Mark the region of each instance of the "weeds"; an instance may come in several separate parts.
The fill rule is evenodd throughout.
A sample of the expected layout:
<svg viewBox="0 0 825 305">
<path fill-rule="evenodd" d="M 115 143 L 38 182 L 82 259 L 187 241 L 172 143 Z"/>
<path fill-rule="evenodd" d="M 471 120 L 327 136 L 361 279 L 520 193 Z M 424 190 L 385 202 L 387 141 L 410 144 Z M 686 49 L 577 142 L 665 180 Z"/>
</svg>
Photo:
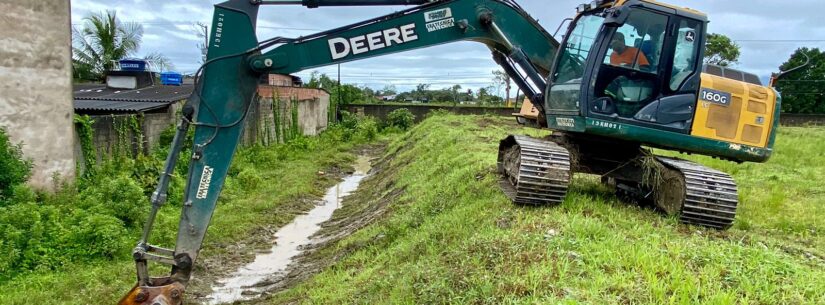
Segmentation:
<svg viewBox="0 0 825 305">
<path fill-rule="evenodd" d="M 514 126 L 509 119 L 435 114 L 391 144 L 385 162 L 389 165 L 372 178 L 391 186 L 391 190 L 368 191 L 383 193 L 403 189 L 403 194 L 391 203 L 389 215 L 325 250 L 327 254 L 342 260 L 304 283 L 257 303 L 266 304 L 350 304 L 354 303 L 429 304 L 763 304 L 825 304 L 825 261 L 822 214 L 825 210 L 825 193 L 821 181 L 825 180 L 825 128 L 782 128 L 773 160 L 765 164 L 738 164 L 692 155 L 687 158 L 733 174 L 740 187 L 740 209 L 733 228 L 725 232 L 685 225 L 655 210 L 619 201 L 595 176 L 575 175 L 565 202 L 557 206 L 532 208 L 512 205 L 499 190 L 495 173 L 497 142 L 489 139 L 500 139 L 510 133 L 544 135 L 540 132 Z M 480 122 L 495 122 L 480 130 Z"/>
<path fill-rule="evenodd" d="M 140 154 L 133 157 L 119 154 L 96 165 L 87 161 L 87 173 L 75 183 L 61 186 L 55 194 L 38 194 L 21 184 L 28 175 L 30 163 L 20 159 L 19 146 L 8 146 L 4 151 L 8 157 L 0 165 L 10 170 L 0 172 L 10 177 L 0 191 L 10 196 L 0 198 L 0 240 L 0 289 L 4 303 L 91 303 L 89 296 L 102 303 L 99 293 L 66 301 L 60 289 L 88 289 L 107 292 L 108 303 L 115 303 L 119 294 L 129 289 L 133 277 L 129 253 L 138 237 L 149 208 L 149 197 L 154 188 L 174 132 L 171 127 L 161 138 L 162 146 L 148 155 Z M 317 172 L 329 166 L 346 162 L 348 154 L 342 151 L 357 144 L 371 141 L 382 135 L 373 119 L 355 120 L 355 127 L 332 126 L 318 137 L 291 136 L 287 143 L 269 146 L 256 145 L 240 149 L 231 167 L 208 242 L 223 243 L 251 236 L 248 232 L 258 226 L 283 222 L 293 216 L 295 211 L 277 214 L 260 212 L 284 204 L 297 196 L 311 194 L 318 179 Z M 175 239 L 178 218 L 190 153 L 183 152 L 174 173 L 169 194 L 169 206 L 163 208 L 158 216 L 152 243 L 170 246 Z M 117 281 L 95 283 L 53 279 L 55 274 L 70 273 L 86 279 L 101 277 L 119 268 L 123 273 Z M 44 283 L 53 289 L 38 289 L 28 283 Z M 96 269 L 97 264 L 110 266 L 102 269 Z"/>
</svg>

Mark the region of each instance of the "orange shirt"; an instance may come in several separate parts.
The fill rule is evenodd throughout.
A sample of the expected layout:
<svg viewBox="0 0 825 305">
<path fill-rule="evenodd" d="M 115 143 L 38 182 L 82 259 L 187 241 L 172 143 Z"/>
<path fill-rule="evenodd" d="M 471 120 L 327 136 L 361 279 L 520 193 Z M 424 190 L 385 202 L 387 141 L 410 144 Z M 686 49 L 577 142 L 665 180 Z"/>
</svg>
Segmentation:
<svg viewBox="0 0 825 305">
<path fill-rule="evenodd" d="M 615 49 L 612 53 L 610 57 L 610 61 L 612 65 L 633 65 L 635 61 L 637 66 L 649 66 L 650 64 L 648 60 L 644 54 L 638 48 L 632 47 L 626 47 L 623 53 L 618 53 Z M 638 60 L 635 59 L 638 53 Z"/>
</svg>

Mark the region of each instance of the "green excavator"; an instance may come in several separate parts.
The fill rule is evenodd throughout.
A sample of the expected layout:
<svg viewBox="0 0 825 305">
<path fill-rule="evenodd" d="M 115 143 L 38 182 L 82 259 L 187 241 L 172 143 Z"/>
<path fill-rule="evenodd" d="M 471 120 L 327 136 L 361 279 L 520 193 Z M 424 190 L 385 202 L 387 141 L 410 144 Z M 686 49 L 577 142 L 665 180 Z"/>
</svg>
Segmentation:
<svg viewBox="0 0 825 305">
<path fill-rule="evenodd" d="M 504 193 L 517 205 L 554 205 L 564 200 L 573 173 L 594 174 L 623 194 L 648 202 L 685 223 L 721 229 L 732 225 L 738 201 L 736 183 L 729 175 L 693 162 L 653 155 L 651 148 L 711 156 L 737 162 L 763 162 L 770 158 L 779 121 L 780 97 L 772 87 L 762 85 L 755 75 L 727 68 L 702 64 L 708 19 L 702 12 L 648 0 L 593 1 L 579 6 L 560 43 L 514 0 L 232 0 L 215 5 L 207 59 L 196 74 L 195 90 L 185 104 L 166 164 L 151 200 L 152 206 L 142 237 L 132 253 L 137 267 L 137 285 L 121 299 L 120 304 L 181 304 L 247 116 L 254 99 L 259 78 L 267 74 L 289 74 L 313 68 L 459 41 L 472 41 L 488 46 L 492 57 L 534 104 L 537 126 L 554 130 L 551 136 L 542 139 L 513 135 L 501 140 L 498 162 Z M 260 41 L 255 36 L 257 13 L 262 5 L 296 5 L 311 7 L 334 6 L 409 5 L 414 7 L 358 23 L 299 38 L 277 37 Z M 177 240 L 174 249 L 152 245 L 149 238 L 157 211 L 164 204 L 171 175 L 190 127 L 196 128 Z M 171 265 L 170 276 L 150 277 L 148 262 Z"/>
</svg>

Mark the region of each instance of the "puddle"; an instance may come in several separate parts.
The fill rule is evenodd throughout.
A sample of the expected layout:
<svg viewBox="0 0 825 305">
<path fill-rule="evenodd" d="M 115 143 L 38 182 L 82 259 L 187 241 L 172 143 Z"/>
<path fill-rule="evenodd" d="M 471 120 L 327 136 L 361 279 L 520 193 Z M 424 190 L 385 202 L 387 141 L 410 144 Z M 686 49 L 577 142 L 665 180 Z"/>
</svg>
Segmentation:
<svg viewBox="0 0 825 305">
<path fill-rule="evenodd" d="M 316 204 L 318 205 L 306 214 L 297 216 L 293 221 L 280 229 L 275 235 L 275 244 L 268 253 L 258 255 L 253 262 L 242 267 L 233 273 L 227 278 L 218 281 L 218 285 L 212 287 L 213 293 L 206 298 L 206 304 L 220 304 L 252 299 L 264 292 L 264 288 L 254 287 L 258 283 L 283 275 L 295 256 L 302 252 L 301 247 L 312 243 L 311 237 L 321 229 L 320 225 L 331 218 L 333 214 L 341 205 L 342 199 L 357 189 L 361 181 L 366 177 L 371 165 L 367 156 L 359 156 L 354 166 L 355 172 L 347 177 L 340 183 L 328 189 L 323 199 Z"/>
</svg>

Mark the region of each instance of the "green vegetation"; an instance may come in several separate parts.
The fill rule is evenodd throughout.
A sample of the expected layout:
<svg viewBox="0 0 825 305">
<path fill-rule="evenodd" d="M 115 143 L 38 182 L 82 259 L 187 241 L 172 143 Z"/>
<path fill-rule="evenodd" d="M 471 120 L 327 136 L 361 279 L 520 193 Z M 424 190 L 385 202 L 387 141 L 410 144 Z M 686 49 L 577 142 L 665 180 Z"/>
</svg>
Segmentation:
<svg viewBox="0 0 825 305">
<path fill-rule="evenodd" d="M 721 66 L 729 66 L 737 63 L 741 53 L 740 46 L 727 36 L 722 34 L 710 33 L 707 37 L 706 48 L 704 62 L 708 64 L 713 64 Z"/>
<path fill-rule="evenodd" d="M 412 127 L 414 123 L 415 119 L 415 115 L 408 109 L 404 108 L 400 108 L 389 113 L 386 119 L 385 123 L 387 127 L 395 127 L 405 131 Z"/>
<path fill-rule="evenodd" d="M 783 98 L 782 111 L 790 113 L 814 113 L 825 114 L 825 92 L 822 85 L 825 80 L 825 52 L 817 48 L 799 48 L 792 54 L 788 60 L 778 68 L 782 71 L 786 71 L 800 66 L 804 64 L 810 59 L 809 65 L 789 73 L 779 79 L 776 83 L 777 90 L 781 93 Z"/>
<path fill-rule="evenodd" d="M 825 128 L 783 128 L 777 140 L 776 155 L 767 164 L 738 164 L 697 156 L 688 158 L 728 172 L 736 178 L 740 186 L 741 207 L 734 227 L 724 232 L 679 224 L 675 217 L 667 217 L 649 208 L 621 202 L 594 176 L 576 175 L 565 203 L 554 207 L 513 206 L 499 190 L 495 169 L 498 140 L 510 133 L 542 133 L 512 125 L 511 119 L 481 116 L 438 115 L 425 121 L 391 144 L 378 173 L 363 183 L 361 199 L 389 197 L 389 213 L 353 235 L 317 253 L 341 260 L 307 281 L 259 303 L 358 304 L 692 304 L 825 304 L 825 223 L 821 219 L 825 211 Z"/>
<path fill-rule="evenodd" d="M 498 140 L 511 132 L 541 136 L 547 132 L 515 126 L 511 119 L 488 116 L 454 116 L 441 111 L 393 141 L 375 175 L 365 181 L 358 195 L 344 205 L 358 204 L 357 198 L 386 201 L 390 210 L 367 227 L 316 254 L 340 260 L 309 280 L 260 303 L 465 303 L 486 304 L 545 303 L 718 304 L 825 304 L 825 245 L 823 216 L 825 205 L 825 128 L 783 128 L 778 138 L 775 157 L 765 164 L 738 164 L 697 156 L 686 157 L 733 174 L 740 186 L 740 210 L 734 227 L 723 232 L 678 224 L 677 218 L 665 216 L 651 209 L 621 202 L 593 176 L 577 175 L 565 203 L 554 207 L 513 206 L 499 190 L 495 165 Z M 97 166 L 94 173 L 52 195 L 36 193 L 17 183 L 0 212 L 0 300 L 5 304 L 113 304 L 134 282 L 134 266 L 128 257 L 148 208 L 148 197 L 165 153 L 159 150 L 149 155 L 106 160 Z M 312 199 L 338 180 L 335 175 L 317 173 L 343 167 L 353 160 L 352 149 L 373 139 L 385 139 L 378 122 L 345 114 L 341 123 L 315 138 L 298 137 L 284 144 L 243 148 L 236 156 L 202 252 L 198 272 L 205 274 L 211 260 L 218 258 L 241 261 L 268 247 L 268 232 L 291 221 L 295 215 L 314 206 Z M 173 243 L 186 164 L 177 168 L 168 205 L 159 216 L 153 241 L 161 246 Z M 167 268 L 156 267 L 156 274 L 167 273 Z"/>
<path fill-rule="evenodd" d="M 76 183 L 62 185 L 56 194 L 37 193 L 20 184 L 28 174 L 29 163 L 20 160 L 19 147 L 7 144 L 6 136 L 0 131 L 0 165 L 11 170 L 2 172 L 13 185 L 3 185 L 1 191 L 13 194 L 7 199 L 0 197 L 0 258 L 0 304 L 114 304 L 134 283 L 134 266 L 130 255 L 149 210 L 149 196 L 155 185 L 167 148 L 161 148 L 148 155 L 139 154 L 135 156 L 120 154 L 104 160 Z M 288 143 L 265 147 L 258 145 L 241 149 L 235 157 L 203 250 L 203 260 L 228 255 L 231 251 L 230 246 L 242 241 L 245 255 L 252 255 L 256 247 L 266 247 L 261 231 L 286 224 L 297 214 L 312 207 L 314 198 L 323 194 L 323 189 L 338 181 L 335 175 L 318 175 L 319 171 L 345 167 L 354 160 L 352 148 L 382 136 L 374 119 L 355 120 L 352 129 L 341 126 L 331 127 L 319 137 L 293 137 Z M 183 152 L 171 185 L 169 202 L 158 216 L 152 241 L 156 245 L 172 246 L 177 230 L 183 185 L 191 152 Z M 169 272 L 167 266 L 155 265 L 155 272 L 159 275 Z"/>
<path fill-rule="evenodd" d="M 0 206 L 4 206 L 6 198 L 13 195 L 14 188 L 26 181 L 30 173 L 32 165 L 30 161 L 23 158 L 22 152 L 20 144 L 13 144 L 3 128 L 0 128 Z M 2 240 L 0 240 L 0 245 L 2 245 Z"/>
<path fill-rule="evenodd" d="M 79 115 L 75 114 L 74 118 L 74 122 L 76 126 L 75 130 L 76 130 L 81 149 L 82 160 L 79 164 L 77 172 L 84 176 L 88 176 L 93 174 L 93 170 L 96 166 L 97 160 L 96 156 L 97 156 L 93 141 L 93 130 L 92 126 L 94 122 L 88 115 Z"/>
<path fill-rule="evenodd" d="M 115 62 L 132 56 L 139 50 L 143 35 L 143 27 L 140 23 L 130 22 L 122 22 L 116 18 L 116 11 L 106 11 L 88 15 L 83 20 L 83 26 L 79 29 L 72 28 L 72 59 L 73 77 L 75 81 L 99 81 L 104 80 L 105 72 L 113 69 Z M 168 58 L 157 52 L 148 54 L 144 59 L 148 60 L 155 70 L 162 71 L 173 68 Z"/>
</svg>

